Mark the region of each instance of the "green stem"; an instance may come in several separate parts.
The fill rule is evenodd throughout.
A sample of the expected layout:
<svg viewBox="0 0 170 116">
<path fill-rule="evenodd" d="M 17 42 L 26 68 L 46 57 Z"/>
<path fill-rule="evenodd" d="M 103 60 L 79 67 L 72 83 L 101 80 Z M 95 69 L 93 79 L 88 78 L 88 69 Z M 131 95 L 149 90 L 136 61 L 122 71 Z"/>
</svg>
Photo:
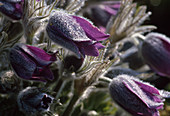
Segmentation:
<svg viewBox="0 0 170 116">
<path fill-rule="evenodd" d="M 59 78 L 56 83 L 56 86 L 53 91 L 58 92 L 62 85 L 63 81 L 61 78 Z"/>
<path fill-rule="evenodd" d="M 55 98 L 58 99 L 61 93 L 65 86 L 67 82 L 66 80 L 64 81 L 59 81 L 60 83 L 59 82 L 57 87 L 56 85 L 56 88 L 54 90 L 57 94 Z M 61 78 L 60 80 L 62 80 Z"/>
<path fill-rule="evenodd" d="M 71 116 L 72 113 L 74 109 L 75 104 L 78 100 L 80 96 L 76 94 L 74 94 L 70 101 L 68 105 L 61 116 Z"/>
</svg>

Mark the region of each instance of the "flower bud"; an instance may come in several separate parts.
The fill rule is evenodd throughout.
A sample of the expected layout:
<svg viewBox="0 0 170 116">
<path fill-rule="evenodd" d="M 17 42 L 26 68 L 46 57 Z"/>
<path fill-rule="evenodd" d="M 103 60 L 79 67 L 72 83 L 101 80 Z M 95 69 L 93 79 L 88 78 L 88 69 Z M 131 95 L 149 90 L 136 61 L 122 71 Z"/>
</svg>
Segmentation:
<svg viewBox="0 0 170 116">
<path fill-rule="evenodd" d="M 19 94 L 17 99 L 18 105 L 20 109 L 20 111 L 21 111 L 27 114 L 34 115 L 38 113 L 43 112 L 49 111 L 50 108 L 50 104 L 53 102 L 53 98 L 45 93 L 41 93 L 41 92 L 38 88 L 34 87 L 27 87 L 26 89 L 22 90 Z"/>
<path fill-rule="evenodd" d="M 120 7 L 120 1 L 102 1 L 104 2 L 100 2 L 89 5 L 86 9 L 83 10 L 83 15 L 87 17 L 93 21 L 95 25 L 97 25 L 103 33 L 104 32 L 105 32 L 107 24 L 109 21 L 109 20 L 111 17 L 116 15 Z"/>
<path fill-rule="evenodd" d="M 140 74 L 140 73 L 134 70 L 128 68 L 116 67 L 111 67 L 107 70 L 107 74 L 106 72 L 105 76 L 111 78 L 112 79 L 119 75 L 124 74 L 131 75 L 132 76 L 136 76 Z"/>
<path fill-rule="evenodd" d="M 144 41 L 141 46 L 141 53 L 142 57 L 146 64 L 148 64 L 152 70 L 156 72 L 158 74 L 162 76 L 165 76 L 170 77 L 170 69 L 169 71 L 170 67 L 170 38 L 169 38 L 162 34 L 156 33 L 148 33 L 150 34 L 146 35 L 146 39 Z"/>
<path fill-rule="evenodd" d="M 14 20 L 20 20 L 22 18 L 23 10 L 22 8 L 23 0 L 7 0 L 5 1 L 1 0 L 0 3 L 0 12 L 7 16 L 8 17 Z"/>
<path fill-rule="evenodd" d="M 170 98 L 170 92 L 164 92 L 159 90 L 153 86 L 148 83 L 141 81 L 138 79 L 131 76 L 125 75 L 120 75 L 115 78 L 114 77 L 111 83 L 110 82 L 109 88 L 110 94 L 113 100 L 120 106 L 126 110 L 126 111 L 135 116 L 159 116 L 159 112 L 158 109 L 162 109 L 164 104 L 163 101 L 165 100 L 162 98 Z"/>
<path fill-rule="evenodd" d="M 98 41 L 102 41 L 108 38 L 110 36 L 105 34 L 92 25 L 92 24 L 85 19 L 77 16 L 70 15 L 63 11 L 57 11 L 53 13 L 49 20 L 49 22 L 46 28 L 47 33 L 50 39 L 59 45 L 71 51 L 76 54 L 78 58 L 85 57 L 85 55 L 94 56 L 98 56 L 99 54 L 98 48 L 99 49 L 104 48 L 104 46 Z"/>
<path fill-rule="evenodd" d="M 10 54 L 9 56 L 11 65 L 17 76 L 24 79 L 29 80 L 35 80 L 42 81 L 51 80 L 54 78 L 53 75 L 53 74 L 49 67 L 55 60 L 56 62 L 56 58 L 55 54 L 48 54 L 43 50 L 39 48 L 36 47 L 23 44 L 17 44 L 11 49 Z"/>
</svg>

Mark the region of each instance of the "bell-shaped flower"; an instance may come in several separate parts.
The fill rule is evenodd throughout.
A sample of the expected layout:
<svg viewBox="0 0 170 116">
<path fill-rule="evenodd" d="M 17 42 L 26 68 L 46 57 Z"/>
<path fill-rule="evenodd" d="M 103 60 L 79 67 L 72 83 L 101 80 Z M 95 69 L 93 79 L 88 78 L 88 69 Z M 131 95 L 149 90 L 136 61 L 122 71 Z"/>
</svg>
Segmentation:
<svg viewBox="0 0 170 116">
<path fill-rule="evenodd" d="M 17 76 L 24 79 L 29 80 L 35 80 L 42 81 L 51 80 L 54 78 L 53 75 L 53 74 L 49 67 L 55 60 L 56 62 L 56 58 L 55 54 L 48 54 L 43 50 L 39 48 L 36 47 L 23 44 L 17 44 L 11 49 L 9 57 L 11 65 Z"/>
<path fill-rule="evenodd" d="M 47 33 L 50 39 L 61 46 L 66 48 L 74 53 L 80 58 L 81 56 L 85 57 L 85 55 L 94 56 L 98 56 L 100 52 L 97 50 L 105 47 L 98 41 L 102 41 L 108 38 L 110 36 L 102 32 L 97 28 L 90 23 L 90 22 L 83 18 L 69 14 L 63 11 L 55 11 L 52 15 L 49 20 L 49 22 L 46 28 Z"/>
<path fill-rule="evenodd" d="M 0 12 L 9 18 L 13 20 L 20 20 L 22 17 L 24 13 L 23 12 L 24 0 L 0 0 Z M 36 0 L 38 2 L 41 0 Z"/>
<path fill-rule="evenodd" d="M 0 12 L 6 16 L 14 20 L 20 20 L 22 17 L 23 12 L 22 8 L 23 6 L 24 0 L 0 0 Z"/>
<path fill-rule="evenodd" d="M 103 32 L 105 32 L 107 24 L 108 24 L 109 20 L 111 17 L 116 15 L 120 7 L 121 2 L 119 1 L 104 1 L 100 2 L 94 2 L 94 4 L 90 3 L 92 4 L 88 5 L 88 7 L 82 10 L 83 16 L 87 17 L 88 18 L 93 21 L 95 25 L 99 27 Z"/>
<path fill-rule="evenodd" d="M 159 112 L 158 110 L 163 108 L 164 103 L 164 98 L 170 98 L 170 92 L 159 90 L 153 86 L 148 83 L 142 81 L 134 77 L 127 75 L 120 75 L 115 78 L 114 77 L 109 86 L 109 88 L 110 94 L 113 100 L 121 107 L 134 116 L 159 116 Z"/>
<path fill-rule="evenodd" d="M 54 98 L 49 95 L 45 93 L 42 93 L 39 88 L 33 87 L 27 87 L 18 94 L 17 100 L 20 111 L 21 111 L 28 115 L 35 115 L 41 112 L 46 112 L 50 110 L 50 106 L 52 103 Z"/>
<path fill-rule="evenodd" d="M 170 46 L 170 38 L 169 38 L 162 34 L 158 33 L 148 33 L 150 34 L 146 35 L 146 39 L 143 42 L 140 48 L 141 53 L 142 57 L 146 64 L 148 64 L 152 70 L 156 72 L 158 74 L 162 76 L 165 76 L 170 77 Z"/>
</svg>

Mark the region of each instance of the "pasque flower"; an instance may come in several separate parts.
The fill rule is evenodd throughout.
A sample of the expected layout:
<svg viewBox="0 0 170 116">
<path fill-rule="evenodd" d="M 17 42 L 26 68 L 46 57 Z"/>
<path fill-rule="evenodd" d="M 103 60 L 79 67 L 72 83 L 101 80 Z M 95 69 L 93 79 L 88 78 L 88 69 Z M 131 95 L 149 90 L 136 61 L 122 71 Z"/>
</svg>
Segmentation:
<svg viewBox="0 0 170 116">
<path fill-rule="evenodd" d="M 96 26 L 97 25 L 103 32 L 105 32 L 107 24 L 109 21 L 109 20 L 111 17 L 116 15 L 120 7 L 120 3 L 121 5 L 120 1 L 102 1 L 104 2 L 100 2 L 89 5 L 87 8 L 82 11 L 84 16 L 85 16 L 92 20 Z"/>
<path fill-rule="evenodd" d="M 40 112 L 42 112 L 49 111 L 51 103 L 52 103 L 54 98 L 49 95 L 45 93 L 43 93 L 36 87 L 28 87 L 24 89 L 18 94 L 17 103 L 18 101 L 18 105 L 20 109 L 20 110 L 28 115 L 28 114 L 30 115 L 34 115 Z"/>
<path fill-rule="evenodd" d="M 20 20 L 22 18 L 23 14 L 23 12 L 24 0 L 0 0 L 0 12 L 4 14 L 6 16 L 12 19 L 13 20 Z M 41 0 L 36 0 L 37 2 Z"/>
<path fill-rule="evenodd" d="M 49 67 L 56 59 L 55 54 L 48 54 L 43 50 L 39 48 L 33 46 L 22 44 L 17 44 L 11 49 L 9 57 L 11 65 L 13 69 L 14 70 L 18 77 L 29 80 L 35 80 L 42 81 L 51 80 L 54 78 L 52 73 Z"/>
<path fill-rule="evenodd" d="M 169 38 L 162 34 L 158 33 L 148 33 L 150 34 L 146 35 L 146 39 L 143 42 L 141 46 L 141 54 L 144 61 L 149 65 L 151 69 L 157 73 L 162 76 L 165 76 L 170 77 L 170 69 L 169 71 L 170 67 L 170 38 Z"/>
<path fill-rule="evenodd" d="M 22 5 L 24 1 L 25 0 L 0 0 L 0 12 L 7 16 L 8 17 L 14 20 L 20 20 L 22 17 L 23 12 L 22 9 Z"/>
<path fill-rule="evenodd" d="M 162 98 L 170 98 L 170 92 L 159 90 L 153 86 L 148 83 L 141 81 L 138 79 L 128 75 L 120 75 L 115 78 L 114 77 L 112 81 L 110 84 L 109 88 L 110 94 L 113 100 L 119 105 L 134 116 L 159 116 L 159 112 L 158 109 L 162 109 L 164 104 L 163 101 L 165 100 Z"/>
<path fill-rule="evenodd" d="M 55 11 L 51 17 L 50 16 L 49 22 L 46 29 L 48 35 L 51 40 L 60 45 L 66 48 L 76 54 L 79 58 L 83 55 L 83 58 L 85 55 L 94 56 L 98 56 L 99 54 L 98 49 L 104 48 L 104 46 L 98 41 L 101 41 L 106 39 L 110 36 L 106 34 L 105 34 L 91 24 L 90 22 L 83 18 L 76 16 L 65 13 L 67 12 L 61 11 Z"/>
</svg>

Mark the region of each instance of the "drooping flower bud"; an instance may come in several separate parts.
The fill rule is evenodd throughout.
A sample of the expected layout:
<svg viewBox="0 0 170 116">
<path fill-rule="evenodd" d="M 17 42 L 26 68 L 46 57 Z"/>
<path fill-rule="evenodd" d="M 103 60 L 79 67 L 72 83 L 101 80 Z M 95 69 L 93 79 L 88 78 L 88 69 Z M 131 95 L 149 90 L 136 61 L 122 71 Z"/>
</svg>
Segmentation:
<svg viewBox="0 0 170 116">
<path fill-rule="evenodd" d="M 12 48 L 10 52 L 10 62 L 13 69 L 17 75 L 19 77 L 28 80 L 35 80 L 42 81 L 51 80 L 54 78 L 53 75 L 53 74 L 49 67 L 55 60 L 56 62 L 56 58 L 55 54 L 48 54 L 43 50 L 39 48 L 36 47 L 23 44 L 18 44 Z"/>
<path fill-rule="evenodd" d="M 8 17 L 14 20 L 20 20 L 22 17 L 23 11 L 23 7 L 22 9 L 23 5 L 22 7 L 24 1 L 22 0 L 7 0 L 3 1 L 5 0 L 0 0 L 0 12 L 7 16 Z"/>
<path fill-rule="evenodd" d="M 22 90 L 19 94 L 17 99 L 18 105 L 21 111 L 25 113 L 25 114 L 34 115 L 41 112 L 45 112 L 50 110 L 50 105 L 53 101 L 54 98 L 49 95 L 45 93 L 42 93 L 38 88 L 34 87 L 27 87 L 26 89 Z"/>
<path fill-rule="evenodd" d="M 63 11 L 56 11 L 50 18 L 46 30 L 48 35 L 51 40 L 60 45 L 75 53 L 80 59 L 82 55 L 84 57 L 85 55 L 94 56 L 98 56 L 100 52 L 97 50 L 105 47 L 98 41 L 101 41 L 106 39 L 110 36 L 105 34 L 92 25 L 92 24 L 83 18 L 76 16 L 71 15 L 66 13 Z"/>
<path fill-rule="evenodd" d="M 116 15 L 120 7 L 120 1 L 103 1 L 101 2 L 95 3 L 90 5 L 85 9 L 82 11 L 83 15 L 87 17 L 93 21 L 95 25 L 99 27 L 102 32 L 105 32 L 107 24 L 109 21 L 109 20 L 111 17 Z"/>
<path fill-rule="evenodd" d="M 148 64 L 153 71 L 154 71 L 158 74 L 162 76 L 165 76 L 170 77 L 170 69 L 169 71 L 170 67 L 170 38 L 169 38 L 162 34 L 158 33 L 148 33 L 150 34 L 146 35 L 146 39 L 144 41 L 141 46 L 141 53 L 142 57 L 146 64 Z"/>
<path fill-rule="evenodd" d="M 111 67 L 107 70 L 107 74 L 106 72 L 105 76 L 111 78 L 112 79 L 119 75 L 124 74 L 131 75 L 132 76 L 136 76 L 140 74 L 140 73 L 134 70 L 128 68 L 116 67 Z"/>
<path fill-rule="evenodd" d="M 159 116 L 159 112 L 158 109 L 162 109 L 164 104 L 163 101 L 165 100 L 162 98 L 170 98 L 170 92 L 159 90 L 153 86 L 148 83 L 141 81 L 138 79 L 131 76 L 125 75 L 120 75 L 115 78 L 114 77 L 111 83 L 110 82 L 109 88 L 110 94 L 113 100 L 119 105 L 126 110 L 126 111 L 135 116 Z"/>
</svg>

